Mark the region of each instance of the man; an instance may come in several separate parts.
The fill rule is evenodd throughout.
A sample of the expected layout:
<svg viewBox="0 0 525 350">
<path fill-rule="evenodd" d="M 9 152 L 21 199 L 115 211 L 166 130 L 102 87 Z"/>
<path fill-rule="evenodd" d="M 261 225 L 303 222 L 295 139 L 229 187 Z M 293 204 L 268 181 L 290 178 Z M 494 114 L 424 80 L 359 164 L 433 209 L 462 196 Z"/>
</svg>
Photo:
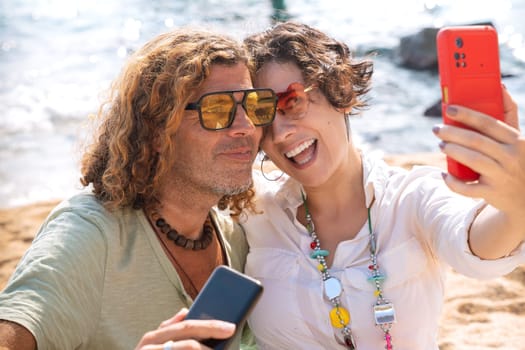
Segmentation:
<svg viewBox="0 0 525 350">
<path fill-rule="evenodd" d="M 82 158 L 82 184 L 91 189 L 62 202 L 48 217 L 0 297 L 0 349 L 163 349 L 197 345 L 198 340 L 211 337 L 226 338 L 235 333 L 232 324 L 216 321 L 183 321 L 186 311 L 214 268 L 222 263 L 242 270 L 248 246 L 238 225 L 214 207 L 229 208 L 232 216 L 239 216 L 243 210 L 252 208 L 251 170 L 262 133 L 260 126 L 271 124 L 275 115 L 276 96 L 271 89 L 253 90 L 245 53 L 239 43 L 224 36 L 195 30 L 179 30 L 158 36 L 133 55 L 113 87 L 107 103 L 98 111 L 101 122 L 93 144 Z M 237 334 L 235 344 L 241 342 Z"/>
</svg>

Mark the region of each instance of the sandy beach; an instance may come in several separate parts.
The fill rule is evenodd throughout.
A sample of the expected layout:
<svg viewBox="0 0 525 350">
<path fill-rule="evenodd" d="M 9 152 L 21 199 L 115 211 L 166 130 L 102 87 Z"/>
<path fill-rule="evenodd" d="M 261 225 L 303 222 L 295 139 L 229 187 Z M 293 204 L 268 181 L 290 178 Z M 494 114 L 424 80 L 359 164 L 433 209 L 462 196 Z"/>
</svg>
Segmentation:
<svg viewBox="0 0 525 350">
<path fill-rule="evenodd" d="M 525 332 L 522 327 L 525 322 L 525 266 L 521 266 L 507 276 L 487 281 L 478 281 L 464 277 L 451 270 L 447 281 L 446 301 L 440 328 L 440 350 L 473 350 L 494 349 L 521 350 L 525 349 Z M 41 223 L 49 212 L 57 204 L 56 200 L 19 207 L 0 210 L 0 289 L 3 289 L 18 261 L 30 244 Z M 429 164 L 444 167 L 444 157 L 438 154 L 413 154 L 398 156 L 385 156 L 386 162 L 405 167 L 420 164 Z M 417 312 L 417 302 L 425 303 L 425 300 L 414 301 L 414 312 Z"/>
</svg>

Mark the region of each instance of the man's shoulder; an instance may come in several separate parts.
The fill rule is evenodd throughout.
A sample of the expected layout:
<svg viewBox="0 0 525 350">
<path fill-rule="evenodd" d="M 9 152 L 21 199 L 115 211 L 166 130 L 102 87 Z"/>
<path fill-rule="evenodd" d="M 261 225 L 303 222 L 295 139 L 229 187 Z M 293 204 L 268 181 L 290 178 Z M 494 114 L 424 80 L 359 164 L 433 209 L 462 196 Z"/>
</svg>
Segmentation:
<svg viewBox="0 0 525 350">
<path fill-rule="evenodd" d="M 59 203 L 53 210 L 52 213 L 64 211 L 74 211 L 83 212 L 87 211 L 104 213 L 108 211 L 101 202 L 97 199 L 93 193 L 86 191 L 81 192 L 77 193 Z"/>
<path fill-rule="evenodd" d="M 53 231 L 63 231 L 69 236 L 80 235 L 84 235 L 88 232 L 98 232 L 101 236 L 105 236 L 111 232 L 115 232 L 118 228 L 126 219 L 128 210 L 123 209 L 119 209 L 112 211 L 105 207 L 102 202 L 95 197 L 91 192 L 84 191 L 73 195 L 59 203 L 50 213 L 43 224 L 41 230 L 49 231 L 49 226 L 53 227 Z M 75 226 L 75 230 L 70 229 Z"/>
<path fill-rule="evenodd" d="M 96 198 L 96 196 L 91 192 L 87 191 L 83 191 L 73 195 L 60 203 L 52 210 L 48 219 L 52 219 L 65 214 L 70 214 L 87 219 L 89 221 L 102 221 L 108 223 L 121 221 L 132 216 L 137 213 L 137 210 L 130 208 L 110 209 L 105 206 L 103 202 Z"/>
</svg>

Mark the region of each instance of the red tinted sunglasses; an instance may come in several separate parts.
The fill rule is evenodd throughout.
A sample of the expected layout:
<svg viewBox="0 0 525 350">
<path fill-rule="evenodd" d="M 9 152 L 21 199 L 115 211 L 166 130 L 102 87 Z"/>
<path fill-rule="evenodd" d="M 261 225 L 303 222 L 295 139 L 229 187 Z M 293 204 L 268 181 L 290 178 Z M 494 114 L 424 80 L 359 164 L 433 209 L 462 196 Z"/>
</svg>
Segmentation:
<svg viewBox="0 0 525 350">
<path fill-rule="evenodd" d="M 309 106 L 309 101 L 307 93 L 313 90 L 317 86 L 313 85 L 306 87 L 301 83 L 295 82 L 289 85 L 286 91 L 282 92 L 276 93 L 277 99 L 277 110 L 284 115 L 293 119 L 297 119 L 302 118 L 307 111 Z"/>
</svg>

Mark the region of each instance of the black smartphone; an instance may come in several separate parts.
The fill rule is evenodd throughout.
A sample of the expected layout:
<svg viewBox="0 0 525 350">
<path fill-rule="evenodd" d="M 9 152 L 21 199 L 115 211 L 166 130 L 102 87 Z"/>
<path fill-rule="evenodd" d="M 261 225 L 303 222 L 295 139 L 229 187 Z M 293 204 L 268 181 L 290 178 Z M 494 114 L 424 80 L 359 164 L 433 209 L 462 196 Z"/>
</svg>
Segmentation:
<svg viewBox="0 0 525 350">
<path fill-rule="evenodd" d="M 250 312 L 257 302 L 263 291 L 263 286 L 259 281 L 241 273 L 225 265 L 220 265 L 214 270 L 191 306 L 185 319 L 216 319 L 230 322 L 236 325 L 236 333 L 241 332 L 244 324 Z M 218 350 L 228 349 L 229 344 L 235 336 L 225 339 L 208 339 L 200 342 L 211 348 Z"/>
</svg>

